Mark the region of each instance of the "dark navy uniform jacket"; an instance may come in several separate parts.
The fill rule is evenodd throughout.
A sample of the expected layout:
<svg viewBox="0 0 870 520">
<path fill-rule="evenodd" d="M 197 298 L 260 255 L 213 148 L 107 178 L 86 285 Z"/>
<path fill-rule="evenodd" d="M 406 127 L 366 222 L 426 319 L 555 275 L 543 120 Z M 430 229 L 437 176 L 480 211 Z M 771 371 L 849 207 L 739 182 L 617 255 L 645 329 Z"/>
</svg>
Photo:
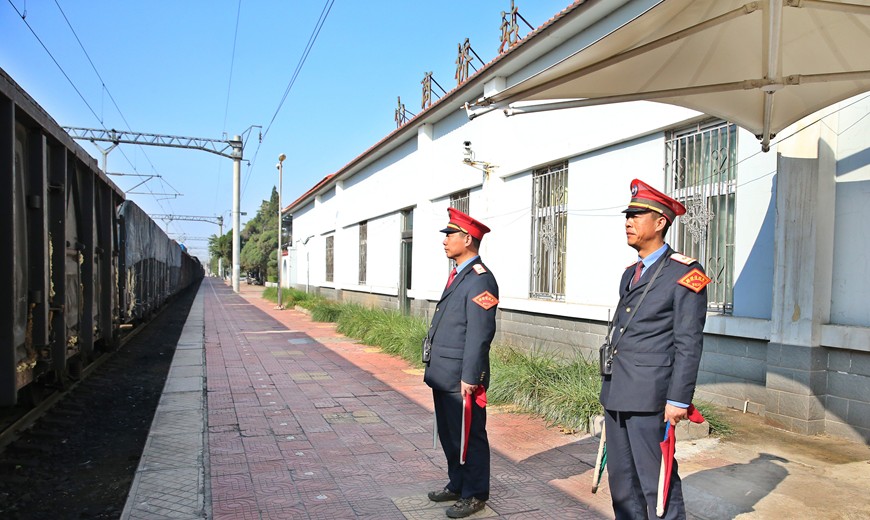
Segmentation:
<svg viewBox="0 0 870 520">
<path fill-rule="evenodd" d="M 620 292 L 621 301 L 616 311 L 612 341 L 618 342 L 613 360 L 613 374 L 603 377 L 600 401 L 606 410 L 633 412 L 658 412 L 663 410 L 667 400 L 688 404 L 692 402 L 702 350 L 707 301 L 705 285 L 710 280 L 704 275 L 702 266 L 695 260 L 675 253 L 670 247 L 653 265 L 647 267 L 638 283 L 629 289 L 635 266 L 627 268 L 621 279 Z M 661 261 L 664 265 L 628 327 L 624 330 L 626 323 Z"/>
<path fill-rule="evenodd" d="M 496 327 L 496 311 L 498 300 L 498 287 L 495 277 L 478 258 L 458 273 L 451 284 L 444 292 L 436 307 L 429 332 L 432 347 L 430 364 L 425 369 L 424 382 L 435 390 L 450 392 L 460 392 L 460 381 L 489 387 L 489 351 Z"/>
</svg>

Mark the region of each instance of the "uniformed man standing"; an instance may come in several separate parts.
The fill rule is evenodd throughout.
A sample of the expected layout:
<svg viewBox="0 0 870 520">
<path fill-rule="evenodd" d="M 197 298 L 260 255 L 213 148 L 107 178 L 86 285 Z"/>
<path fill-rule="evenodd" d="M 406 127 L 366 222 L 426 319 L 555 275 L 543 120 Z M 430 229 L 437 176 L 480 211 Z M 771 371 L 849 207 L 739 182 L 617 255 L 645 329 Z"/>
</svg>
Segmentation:
<svg viewBox="0 0 870 520">
<path fill-rule="evenodd" d="M 707 300 L 705 287 L 710 281 L 697 261 L 674 252 L 664 241 L 665 234 L 677 216 L 685 213 L 684 205 L 636 179 L 631 182 L 632 198 L 626 211 L 625 230 L 628 244 L 638 252 L 638 262 L 625 270 L 619 286 L 620 299 L 614 320 L 612 374 L 603 376 L 600 401 L 604 408 L 610 491 L 616 520 L 655 519 L 657 491 L 661 461 L 660 443 L 663 439 L 666 421 L 674 425 L 687 417 L 687 408 L 692 401 L 702 349 Z M 686 518 L 680 480 L 675 461 L 664 519 Z"/>
<path fill-rule="evenodd" d="M 451 518 L 463 518 L 483 509 L 489 497 L 490 473 L 490 450 L 486 432 L 485 390 L 489 383 L 489 350 L 495 331 L 496 308 L 498 303 L 498 286 L 494 276 L 482 262 L 478 254 L 481 239 L 490 230 L 486 225 L 453 208 L 449 208 L 449 224 L 441 231 L 446 234 L 443 243 L 446 256 L 456 262 L 456 268 L 451 273 L 432 320 L 429 335 L 431 350 L 423 379 L 432 389 L 439 438 L 447 460 L 449 481 L 444 488 L 428 494 L 429 499 L 436 502 L 456 501 L 445 513 Z M 461 461 L 461 446 L 464 397 L 473 402 L 464 465 Z"/>
</svg>

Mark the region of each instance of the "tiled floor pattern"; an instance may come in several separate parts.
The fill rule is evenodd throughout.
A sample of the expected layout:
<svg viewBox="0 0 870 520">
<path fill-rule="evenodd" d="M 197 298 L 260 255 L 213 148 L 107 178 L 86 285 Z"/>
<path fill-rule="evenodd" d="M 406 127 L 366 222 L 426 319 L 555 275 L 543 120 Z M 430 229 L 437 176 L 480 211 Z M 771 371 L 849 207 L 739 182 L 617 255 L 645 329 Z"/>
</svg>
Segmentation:
<svg viewBox="0 0 870 520">
<path fill-rule="evenodd" d="M 436 504 L 427 500 L 425 492 L 442 487 L 446 481 L 445 462 L 440 447 L 433 449 L 433 420 L 430 390 L 422 383 L 421 371 L 404 362 L 339 335 L 332 324 L 315 323 L 304 313 L 294 310 L 275 311 L 272 304 L 258 297 L 263 288 L 244 286 L 241 297 L 221 282 L 209 278 L 203 283 L 207 372 L 208 452 L 212 506 L 214 519 L 441 519 L 448 504 Z M 591 470 L 598 442 L 585 436 L 561 434 L 537 419 L 492 408 L 487 423 L 493 452 L 491 498 L 486 508 L 472 518 L 590 519 L 611 517 L 606 487 L 595 496 L 590 493 Z"/>
</svg>

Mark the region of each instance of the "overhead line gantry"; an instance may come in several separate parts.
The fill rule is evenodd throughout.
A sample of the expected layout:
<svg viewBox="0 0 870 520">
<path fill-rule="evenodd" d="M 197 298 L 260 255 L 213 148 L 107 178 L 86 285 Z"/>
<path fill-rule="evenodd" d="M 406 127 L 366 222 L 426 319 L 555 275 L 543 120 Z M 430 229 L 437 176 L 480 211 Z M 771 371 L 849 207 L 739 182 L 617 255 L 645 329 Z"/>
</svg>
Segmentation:
<svg viewBox="0 0 870 520">
<path fill-rule="evenodd" d="M 112 129 L 99 129 L 75 127 L 63 127 L 74 139 L 91 141 L 103 154 L 102 171 L 106 171 L 108 153 L 120 144 L 129 144 L 194 149 L 205 151 L 233 160 L 233 241 L 232 250 L 233 254 L 232 285 L 234 292 L 239 293 L 240 287 L 240 177 L 244 146 L 241 135 L 236 135 L 231 139 L 217 139 L 190 137 L 116 130 Z M 113 144 L 105 149 L 99 146 L 96 142 L 108 142 Z"/>
</svg>

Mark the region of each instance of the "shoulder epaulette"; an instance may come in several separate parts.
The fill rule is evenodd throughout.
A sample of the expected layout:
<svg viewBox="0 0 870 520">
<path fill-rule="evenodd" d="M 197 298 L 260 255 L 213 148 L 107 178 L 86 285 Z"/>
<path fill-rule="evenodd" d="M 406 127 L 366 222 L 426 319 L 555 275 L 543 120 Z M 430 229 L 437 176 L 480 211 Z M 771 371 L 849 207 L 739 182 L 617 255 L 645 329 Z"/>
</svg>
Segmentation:
<svg viewBox="0 0 870 520">
<path fill-rule="evenodd" d="M 483 274 L 487 272 L 485 267 L 481 264 L 477 264 L 473 265 L 473 270 L 479 275 Z"/>
<path fill-rule="evenodd" d="M 670 256 L 671 259 L 683 264 L 688 265 L 693 264 L 691 263 L 697 262 L 697 259 L 686 256 L 679 253 L 675 253 Z"/>
</svg>

